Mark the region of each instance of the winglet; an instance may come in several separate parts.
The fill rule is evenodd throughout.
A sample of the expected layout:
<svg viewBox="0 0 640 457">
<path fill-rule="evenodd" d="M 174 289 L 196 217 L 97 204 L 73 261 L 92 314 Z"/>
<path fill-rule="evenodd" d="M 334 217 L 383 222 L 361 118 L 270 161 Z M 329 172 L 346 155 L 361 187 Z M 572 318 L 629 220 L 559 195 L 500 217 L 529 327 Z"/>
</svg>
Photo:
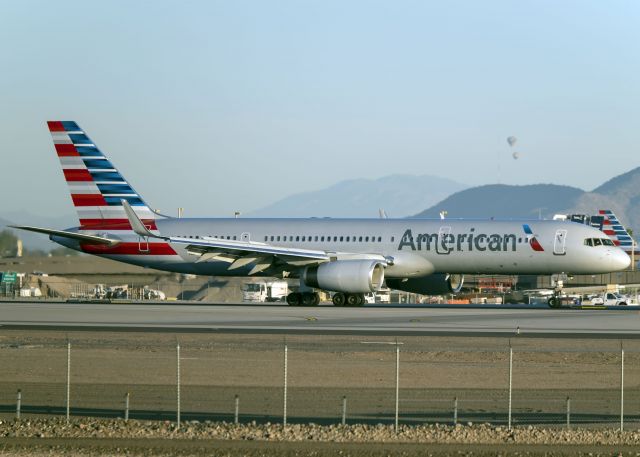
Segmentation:
<svg viewBox="0 0 640 457">
<path fill-rule="evenodd" d="M 121 202 L 127 217 L 132 228 L 135 233 L 141 236 L 145 237 L 149 237 L 158 238 L 158 236 L 149 231 L 149 230 L 143 223 L 130 205 L 126 200 L 122 199 Z"/>
</svg>

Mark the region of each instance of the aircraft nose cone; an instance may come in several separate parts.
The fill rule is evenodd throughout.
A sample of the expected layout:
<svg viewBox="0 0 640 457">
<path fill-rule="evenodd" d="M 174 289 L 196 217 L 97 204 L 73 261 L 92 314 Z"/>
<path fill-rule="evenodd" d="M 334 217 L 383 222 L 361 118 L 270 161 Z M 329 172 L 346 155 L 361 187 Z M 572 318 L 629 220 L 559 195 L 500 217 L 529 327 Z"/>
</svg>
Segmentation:
<svg viewBox="0 0 640 457">
<path fill-rule="evenodd" d="M 628 268 L 631 263 L 631 259 L 629 255 L 621 249 L 617 249 L 617 250 L 611 253 L 611 259 L 612 267 L 616 270 L 624 270 Z"/>
</svg>

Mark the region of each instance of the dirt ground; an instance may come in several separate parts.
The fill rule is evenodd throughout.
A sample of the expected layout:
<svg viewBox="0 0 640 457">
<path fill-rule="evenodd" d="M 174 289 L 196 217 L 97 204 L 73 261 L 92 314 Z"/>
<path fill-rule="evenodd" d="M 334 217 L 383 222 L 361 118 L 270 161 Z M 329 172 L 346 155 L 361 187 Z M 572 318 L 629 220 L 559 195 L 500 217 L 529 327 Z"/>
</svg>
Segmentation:
<svg viewBox="0 0 640 457">
<path fill-rule="evenodd" d="M 106 439 L 81 439 L 72 441 L 59 439 L 13 439 L 0 442 L 0 456 L 41 457 L 54 455 L 77 456 L 94 456 L 115 455 L 138 456 L 194 456 L 301 457 L 411 457 L 418 456 L 449 457 L 472 456 L 476 457 L 503 456 L 544 457 L 595 456 L 638 456 L 637 448 L 632 446 L 606 446 L 600 445 L 582 446 L 542 445 L 447 445 L 359 443 L 275 443 L 236 441 L 150 440 L 146 439 L 132 440 Z"/>
</svg>

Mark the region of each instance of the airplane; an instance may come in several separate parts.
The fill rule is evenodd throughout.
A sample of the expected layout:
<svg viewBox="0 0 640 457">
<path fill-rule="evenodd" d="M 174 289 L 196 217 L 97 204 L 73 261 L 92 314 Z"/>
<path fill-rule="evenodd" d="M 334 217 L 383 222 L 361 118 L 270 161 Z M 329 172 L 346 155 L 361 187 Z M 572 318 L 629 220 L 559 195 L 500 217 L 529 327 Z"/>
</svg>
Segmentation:
<svg viewBox="0 0 640 457">
<path fill-rule="evenodd" d="M 461 291 L 465 274 L 594 274 L 625 270 L 630 264 L 630 257 L 597 228 L 569 221 L 541 220 L 397 219 L 388 218 L 352 219 L 312 218 L 307 219 L 217 218 L 176 218 L 160 214 L 151 208 L 75 121 L 49 121 L 48 125 L 79 220 L 80 225 L 63 231 L 23 225 L 14 228 L 46 234 L 55 242 L 78 251 L 145 267 L 180 273 L 213 276 L 264 276 L 298 278 L 301 289 L 288 295 L 287 304 L 311 306 L 320 304 L 318 289 L 334 292 L 332 300 L 335 306 L 361 306 L 364 302 L 364 294 L 380 290 L 385 282 L 389 288 L 410 292 L 435 295 Z"/>
</svg>

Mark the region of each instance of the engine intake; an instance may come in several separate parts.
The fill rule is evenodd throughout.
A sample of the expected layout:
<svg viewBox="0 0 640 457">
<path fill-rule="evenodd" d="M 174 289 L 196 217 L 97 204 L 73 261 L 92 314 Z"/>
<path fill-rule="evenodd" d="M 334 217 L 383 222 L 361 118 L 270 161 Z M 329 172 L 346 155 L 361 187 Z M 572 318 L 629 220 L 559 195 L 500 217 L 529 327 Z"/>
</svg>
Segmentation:
<svg viewBox="0 0 640 457">
<path fill-rule="evenodd" d="M 331 291 L 350 293 L 366 293 L 378 291 L 382 286 L 384 282 L 384 267 L 382 263 L 376 260 L 339 260 L 305 268 L 303 275 L 303 281 L 307 286 Z"/>
<path fill-rule="evenodd" d="M 405 279 L 391 278 L 387 278 L 386 284 L 389 288 L 399 290 L 426 295 L 438 295 L 450 293 L 456 293 L 461 290 L 464 282 L 464 275 L 458 274 L 432 274 L 432 275 L 416 278 Z"/>
</svg>

